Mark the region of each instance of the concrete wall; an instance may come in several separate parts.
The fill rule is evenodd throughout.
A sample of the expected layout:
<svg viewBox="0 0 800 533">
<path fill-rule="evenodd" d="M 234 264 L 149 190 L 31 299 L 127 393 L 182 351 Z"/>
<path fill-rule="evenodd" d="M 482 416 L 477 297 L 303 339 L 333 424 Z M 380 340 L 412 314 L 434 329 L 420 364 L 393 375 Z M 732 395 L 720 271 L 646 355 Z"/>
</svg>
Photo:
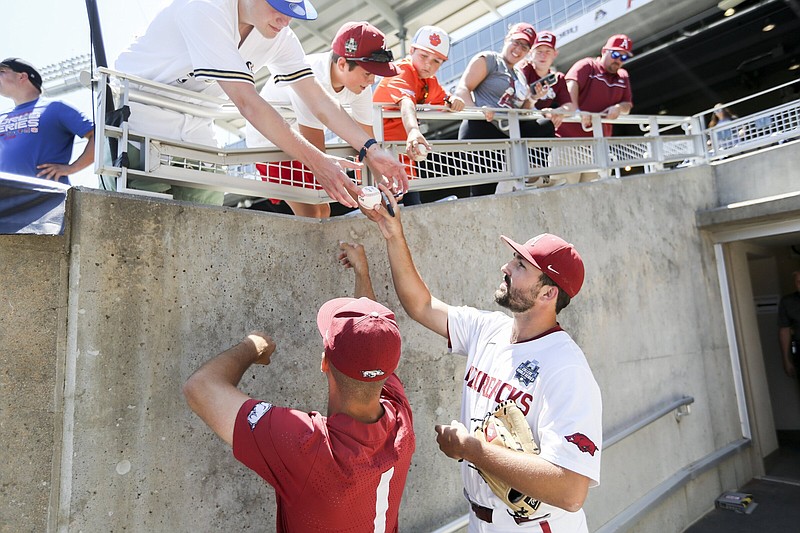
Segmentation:
<svg viewBox="0 0 800 533">
<path fill-rule="evenodd" d="M 315 221 L 232 209 L 203 207 L 88 190 L 73 191 L 68 299 L 63 380 L 52 387 L 64 399 L 63 438 L 57 441 L 59 487 L 52 489 L 48 528 L 75 531 L 118 531 L 272 530 L 274 522 L 273 490 L 233 459 L 227 448 L 186 408 L 179 386 L 204 360 L 231 345 L 256 326 L 272 333 L 279 345 L 272 365 L 248 372 L 241 384 L 250 395 L 308 410 L 325 410 L 325 386 L 318 369 L 321 345 L 314 323 L 317 307 L 330 297 L 352 294 L 352 275 L 334 262 L 338 240 L 360 241 L 367 248 L 378 298 L 397 311 L 405 343 L 400 370 L 414 408 L 418 445 L 400 513 L 404 531 L 429 531 L 465 513 L 457 465 L 437 451 L 432 426 L 458 416 L 463 359 L 447 354 L 445 341 L 406 318 L 392 289 L 384 243 L 376 227 L 362 217 Z M 510 251 L 497 239 L 500 232 L 520 241 L 546 230 L 570 239 L 586 259 L 587 279 L 584 289 L 559 319 L 584 349 L 603 393 L 606 434 L 619 430 L 667 402 L 688 394 L 695 398 L 692 415 L 679 422 L 668 416 L 604 453 L 601 486 L 591 491 L 586 507 L 591 529 L 597 528 L 676 471 L 741 437 L 712 243 L 695 228 L 695 212 L 719 205 L 712 167 L 698 167 L 658 174 L 403 209 L 406 231 L 418 268 L 434 294 L 447 302 L 493 309 L 492 296 Z M 645 520 L 640 531 L 679 531 L 710 507 L 721 490 L 737 488 L 752 476 L 749 459 L 735 458 L 706 474 L 652 513 L 671 517 L 670 528 Z M 8 518 L 8 530 L 30 530 L 29 523 Z M 19 480 L 20 490 L 36 494 L 38 481 Z M 4 387 L 1 406 L 10 404 Z M 11 446 L 25 445 L 14 435 Z"/>
<path fill-rule="evenodd" d="M 0 240 L 0 532 L 45 531 L 49 509 L 56 509 L 50 502 L 51 494 L 57 494 L 61 420 L 60 413 L 60 394 L 66 325 L 67 271 L 66 237 L 14 236 L 1 235 Z"/>
<path fill-rule="evenodd" d="M 776 146 L 752 154 L 747 154 L 722 161 L 715 165 L 716 186 L 719 193 L 719 205 L 726 205 L 732 203 L 769 197 L 798 191 L 798 169 L 800 169 L 800 139 Z"/>
</svg>

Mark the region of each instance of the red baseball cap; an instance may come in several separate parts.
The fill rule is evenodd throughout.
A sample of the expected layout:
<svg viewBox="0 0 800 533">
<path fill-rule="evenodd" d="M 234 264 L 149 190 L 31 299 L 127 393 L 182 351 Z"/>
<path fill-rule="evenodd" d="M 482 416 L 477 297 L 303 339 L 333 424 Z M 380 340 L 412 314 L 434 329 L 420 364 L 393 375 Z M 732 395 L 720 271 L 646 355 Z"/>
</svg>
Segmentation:
<svg viewBox="0 0 800 533">
<path fill-rule="evenodd" d="M 386 77 L 394 76 L 400 73 L 394 64 L 392 52 L 385 48 L 385 35 L 374 26 L 366 22 L 346 22 L 339 30 L 334 39 L 331 46 L 333 52 L 340 56 L 357 63 L 370 73 Z"/>
<path fill-rule="evenodd" d="M 556 50 L 556 35 L 549 31 L 542 31 L 537 34 L 534 44 L 531 48 L 535 48 L 541 45 L 548 46 Z"/>
<path fill-rule="evenodd" d="M 394 313 L 386 307 L 367 298 L 339 298 L 328 301 L 320 308 L 317 318 L 318 328 L 322 336 L 327 360 L 339 371 L 349 377 L 360 381 L 371 382 L 387 379 L 397 368 L 401 350 L 401 339 Z"/>
<path fill-rule="evenodd" d="M 518 23 L 511 27 L 509 31 L 509 37 L 512 39 L 518 39 L 526 41 L 531 48 L 533 46 L 537 36 L 534 27 L 530 24 L 522 22 L 523 23 Z"/>
<path fill-rule="evenodd" d="M 627 35 L 621 34 L 611 35 L 606 44 L 603 48 L 603 50 L 615 50 L 626 53 L 630 56 L 633 56 L 632 49 L 632 40 Z"/>
<path fill-rule="evenodd" d="M 554 235 L 545 233 L 528 240 L 525 244 L 521 245 L 506 237 L 501 235 L 501 239 L 505 242 L 521 256 L 551 278 L 555 283 L 571 297 L 575 296 L 580 290 L 584 280 L 585 273 L 583 261 L 573 245 Z"/>
</svg>

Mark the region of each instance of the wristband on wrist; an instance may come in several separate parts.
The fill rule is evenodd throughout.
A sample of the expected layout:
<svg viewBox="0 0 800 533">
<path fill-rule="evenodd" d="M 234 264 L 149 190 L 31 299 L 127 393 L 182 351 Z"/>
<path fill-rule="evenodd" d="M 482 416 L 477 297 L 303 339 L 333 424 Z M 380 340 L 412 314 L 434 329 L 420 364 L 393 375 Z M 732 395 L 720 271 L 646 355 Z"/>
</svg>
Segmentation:
<svg viewBox="0 0 800 533">
<path fill-rule="evenodd" d="M 363 146 L 359 152 L 359 160 L 363 161 L 366 157 L 367 153 L 367 151 L 372 145 L 377 144 L 377 142 L 374 138 L 370 138 L 365 142 Z"/>
</svg>

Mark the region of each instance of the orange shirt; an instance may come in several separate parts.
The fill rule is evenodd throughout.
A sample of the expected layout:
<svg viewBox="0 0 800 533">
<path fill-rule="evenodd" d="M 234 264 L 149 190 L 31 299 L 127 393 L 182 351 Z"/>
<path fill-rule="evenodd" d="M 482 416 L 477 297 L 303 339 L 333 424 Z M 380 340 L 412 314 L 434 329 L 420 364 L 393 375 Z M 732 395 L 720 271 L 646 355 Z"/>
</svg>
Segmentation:
<svg viewBox="0 0 800 533">
<path fill-rule="evenodd" d="M 401 73 L 395 76 L 383 78 L 375 90 L 373 96 L 373 103 L 397 103 L 404 98 L 410 98 L 417 104 L 444 105 L 448 94 L 441 86 L 436 77 L 421 79 L 418 75 L 410 56 L 395 63 Z M 384 132 L 383 140 L 392 141 L 406 140 L 407 134 L 401 118 L 391 118 L 383 120 Z"/>
</svg>

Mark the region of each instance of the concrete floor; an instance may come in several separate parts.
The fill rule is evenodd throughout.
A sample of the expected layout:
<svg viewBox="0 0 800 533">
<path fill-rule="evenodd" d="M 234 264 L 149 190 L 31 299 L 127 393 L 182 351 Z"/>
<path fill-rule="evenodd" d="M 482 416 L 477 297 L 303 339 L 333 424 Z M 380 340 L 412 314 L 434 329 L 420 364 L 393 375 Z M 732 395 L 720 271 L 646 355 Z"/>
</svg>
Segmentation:
<svg viewBox="0 0 800 533">
<path fill-rule="evenodd" d="M 737 491 L 751 494 L 756 505 L 751 514 L 743 514 L 728 510 L 714 509 L 683 532 L 688 533 L 797 533 L 800 529 L 800 441 L 793 439 L 782 439 L 778 436 L 782 446 L 765 460 L 766 476 L 752 480 Z"/>
</svg>

